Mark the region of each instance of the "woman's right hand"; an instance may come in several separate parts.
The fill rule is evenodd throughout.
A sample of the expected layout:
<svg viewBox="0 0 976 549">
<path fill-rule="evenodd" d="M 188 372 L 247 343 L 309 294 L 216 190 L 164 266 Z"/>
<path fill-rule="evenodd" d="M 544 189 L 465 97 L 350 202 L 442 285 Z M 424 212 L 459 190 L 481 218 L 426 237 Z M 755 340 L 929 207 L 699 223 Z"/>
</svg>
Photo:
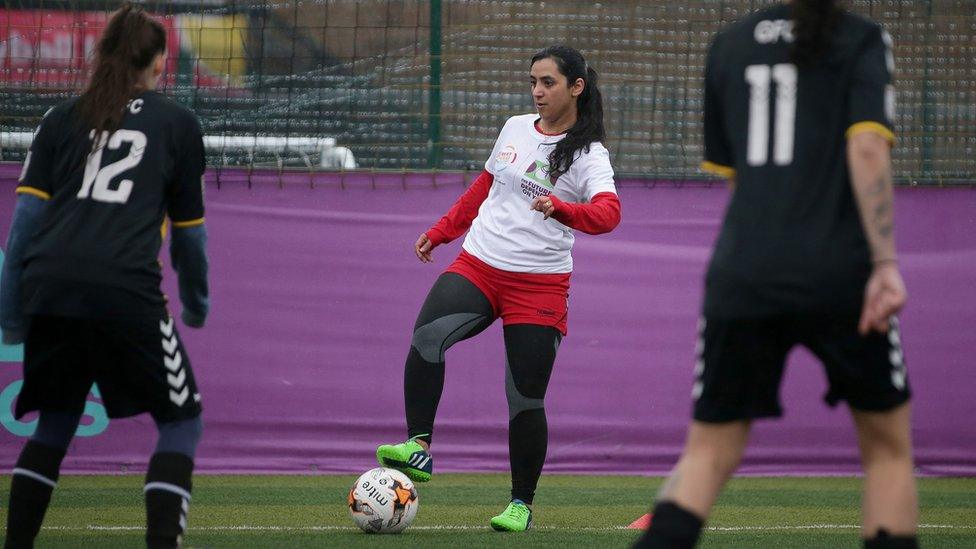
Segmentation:
<svg viewBox="0 0 976 549">
<path fill-rule="evenodd" d="M 434 246 L 433 244 L 426 234 L 427 233 L 422 233 L 415 244 L 415 253 L 420 261 L 426 263 L 432 262 L 432 250 Z"/>
<path fill-rule="evenodd" d="M 907 294 L 904 283 L 897 265 L 894 261 L 890 260 L 882 263 L 876 264 L 866 286 L 862 311 L 858 327 L 860 334 L 865 335 L 872 331 L 884 334 L 889 333 L 889 319 L 901 310 L 907 301 Z"/>
</svg>

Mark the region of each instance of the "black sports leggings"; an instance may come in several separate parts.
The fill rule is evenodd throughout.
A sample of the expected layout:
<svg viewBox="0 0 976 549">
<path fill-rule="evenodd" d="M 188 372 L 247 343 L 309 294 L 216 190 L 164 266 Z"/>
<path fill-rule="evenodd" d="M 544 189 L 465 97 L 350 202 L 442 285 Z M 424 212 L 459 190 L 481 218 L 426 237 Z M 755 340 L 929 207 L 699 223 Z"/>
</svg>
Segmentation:
<svg viewBox="0 0 976 549">
<path fill-rule="evenodd" d="M 408 434 L 430 442 L 437 408 L 443 389 L 445 370 L 444 352 L 455 343 L 480 333 L 494 321 L 495 315 L 487 298 L 474 284 L 456 273 L 444 273 L 437 280 L 427 296 L 415 323 L 413 339 L 406 362 L 404 384 Z M 504 327 L 506 354 L 506 392 L 509 409 L 509 441 L 512 476 L 512 497 L 531 503 L 546 455 L 548 434 L 544 405 L 544 398 L 561 336 L 556 328 L 541 325 L 519 324 Z"/>
</svg>

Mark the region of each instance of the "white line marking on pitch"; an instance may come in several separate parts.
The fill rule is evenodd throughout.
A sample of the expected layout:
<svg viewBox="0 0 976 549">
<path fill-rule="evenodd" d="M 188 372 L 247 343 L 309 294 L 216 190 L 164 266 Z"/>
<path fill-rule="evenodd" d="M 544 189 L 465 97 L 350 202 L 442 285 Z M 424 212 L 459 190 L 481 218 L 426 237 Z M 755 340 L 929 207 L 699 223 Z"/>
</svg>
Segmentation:
<svg viewBox="0 0 976 549">
<path fill-rule="evenodd" d="M 268 531 L 272 532 L 315 531 L 359 531 L 355 526 L 277 526 L 227 525 L 225 526 L 189 526 L 188 531 Z M 824 524 L 807 525 L 739 526 L 721 526 L 705 527 L 707 531 L 730 532 L 820 530 L 858 530 L 860 525 Z M 44 526 L 42 530 L 61 531 L 141 531 L 145 528 L 141 526 L 114 526 L 89 525 L 85 526 Z M 463 531 L 489 530 L 489 526 L 475 525 L 421 525 L 412 527 L 409 530 L 426 531 L 456 530 Z M 627 530 L 625 526 L 607 527 L 572 527 L 538 526 L 536 529 L 564 531 L 612 531 Z M 976 529 L 976 525 L 921 524 L 918 529 Z"/>
</svg>

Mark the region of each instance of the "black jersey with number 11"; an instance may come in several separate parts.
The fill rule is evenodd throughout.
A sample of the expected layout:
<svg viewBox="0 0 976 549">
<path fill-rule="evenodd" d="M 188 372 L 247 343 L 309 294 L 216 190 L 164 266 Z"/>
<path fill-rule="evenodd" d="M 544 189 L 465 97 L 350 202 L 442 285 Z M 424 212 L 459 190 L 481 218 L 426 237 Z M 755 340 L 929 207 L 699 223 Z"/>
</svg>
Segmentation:
<svg viewBox="0 0 976 549">
<path fill-rule="evenodd" d="M 893 68 L 889 36 L 874 22 L 846 12 L 834 26 L 830 44 L 819 63 L 799 67 L 791 61 L 792 33 L 791 6 L 781 4 L 758 12 L 718 33 L 709 51 L 705 70 L 705 169 L 734 179 L 735 187 L 707 274 L 704 314 L 723 318 L 799 313 L 857 313 L 862 303 L 863 289 L 871 270 L 869 251 L 850 184 L 846 154 L 846 139 L 856 132 L 873 131 L 893 141 L 890 121 L 894 105 L 891 75 Z"/>
<path fill-rule="evenodd" d="M 56 106 L 44 117 L 33 141 L 17 191 L 48 200 L 37 234 L 31 239 L 25 259 L 23 279 L 24 309 L 26 313 L 82 317 L 163 316 L 166 302 L 160 290 L 161 270 L 159 259 L 164 219 L 168 216 L 177 228 L 202 224 L 204 215 L 202 179 L 205 165 L 202 137 L 198 120 L 192 112 L 158 93 L 144 92 L 128 104 L 119 130 L 100 137 L 103 144 L 92 152 L 96 132 L 82 127 L 73 99 Z"/>
</svg>

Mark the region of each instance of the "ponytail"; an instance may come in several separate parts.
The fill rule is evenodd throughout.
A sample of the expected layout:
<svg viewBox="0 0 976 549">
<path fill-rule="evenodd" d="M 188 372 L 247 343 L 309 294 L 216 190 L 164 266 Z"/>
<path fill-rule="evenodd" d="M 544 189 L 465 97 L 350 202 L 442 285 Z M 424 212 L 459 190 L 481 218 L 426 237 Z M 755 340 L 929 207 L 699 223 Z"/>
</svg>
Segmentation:
<svg viewBox="0 0 976 549">
<path fill-rule="evenodd" d="M 799 66 L 811 66 L 819 63 L 829 48 L 831 34 L 842 13 L 842 7 L 838 5 L 840 0 L 793 0 L 793 30 L 794 40 L 791 55 L 795 64 Z"/>
<path fill-rule="evenodd" d="M 140 76 L 149 66 L 157 55 L 165 51 L 166 35 L 164 27 L 140 8 L 127 0 L 111 17 L 96 47 L 92 74 L 76 105 L 77 111 L 83 121 L 85 130 L 94 129 L 98 137 L 103 131 L 114 132 L 121 125 L 125 106 L 130 99 L 141 91 Z M 99 139 L 93 145 L 93 151 L 97 148 Z"/>
<path fill-rule="evenodd" d="M 582 55 L 576 49 L 563 45 L 547 47 L 533 56 L 530 66 L 540 60 L 550 58 L 554 60 L 559 70 L 566 77 L 569 86 L 581 77 L 584 82 L 584 89 L 577 99 L 577 120 L 568 130 L 564 138 L 559 141 L 549 155 L 549 177 L 554 180 L 567 172 L 581 151 L 589 152 L 590 145 L 594 142 L 605 140 L 604 117 L 602 95 L 598 87 L 598 76 L 595 70 L 588 66 Z"/>
</svg>

